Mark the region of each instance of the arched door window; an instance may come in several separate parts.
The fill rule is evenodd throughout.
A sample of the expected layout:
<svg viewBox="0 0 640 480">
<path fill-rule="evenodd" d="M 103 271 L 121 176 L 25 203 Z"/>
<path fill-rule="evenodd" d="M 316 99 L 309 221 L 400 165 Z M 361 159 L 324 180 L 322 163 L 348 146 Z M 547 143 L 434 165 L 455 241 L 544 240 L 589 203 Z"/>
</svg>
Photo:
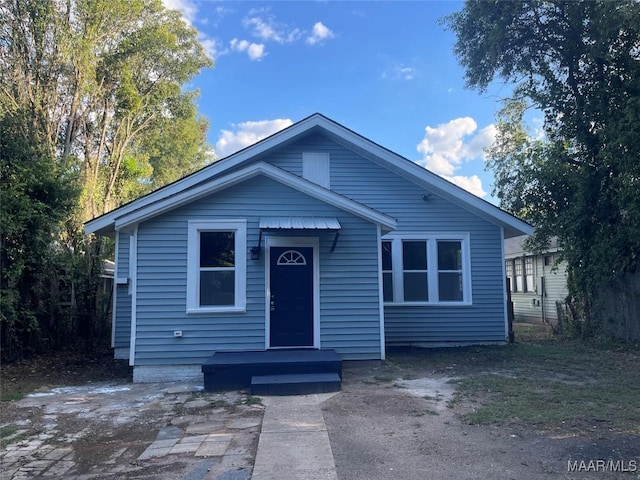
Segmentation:
<svg viewBox="0 0 640 480">
<path fill-rule="evenodd" d="M 277 265 L 306 265 L 307 263 L 305 257 L 299 252 L 295 250 L 287 250 L 279 256 L 277 261 Z"/>
</svg>

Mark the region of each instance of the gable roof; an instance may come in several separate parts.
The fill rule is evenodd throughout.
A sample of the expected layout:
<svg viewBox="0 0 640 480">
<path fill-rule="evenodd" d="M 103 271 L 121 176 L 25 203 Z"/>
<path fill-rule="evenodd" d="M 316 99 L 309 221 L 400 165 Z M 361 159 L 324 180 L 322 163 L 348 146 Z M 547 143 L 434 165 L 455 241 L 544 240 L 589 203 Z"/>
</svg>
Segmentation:
<svg viewBox="0 0 640 480">
<path fill-rule="evenodd" d="M 177 206 L 173 202 L 186 197 L 191 198 L 188 192 L 193 189 L 200 191 L 199 185 L 206 184 L 211 187 L 222 181 L 222 175 L 237 167 L 260 160 L 273 151 L 291 143 L 304 136 L 314 132 L 320 132 L 332 140 L 405 178 L 502 228 L 505 238 L 534 233 L 531 226 L 492 204 L 472 194 L 405 158 L 383 147 L 319 113 L 316 113 L 262 140 L 177 181 L 92 220 L 85 224 L 85 233 L 107 233 L 125 223 L 122 218 L 145 218 L 135 213 L 139 210 L 152 213 L 155 204 L 160 210 Z M 292 187 L 305 193 L 316 192 L 318 188 L 329 191 L 299 177 L 267 164 L 260 162 L 263 174 L 272 173 L 276 169 L 285 174 Z M 356 203 L 338 194 L 331 192 L 335 196 Z M 374 222 L 389 227 L 390 223 Z M 280 173 L 278 178 L 285 178 Z M 293 182 L 292 177 L 299 180 Z"/>
<path fill-rule="evenodd" d="M 513 258 L 521 256 L 554 253 L 561 250 L 558 240 L 556 236 L 550 238 L 547 248 L 542 252 L 533 252 L 525 248 L 524 243 L 531 236 L 527 235 L 523 235 L 521 236 L 505 239 L 504 246 L 504 252 L 505 258 Z"/>
<path fill-rule="evenodd" d="M 172 195 L 139 205 L 137 209 L 127 209 L 122 207 L 86 223 L 85 228 L 85 233 L 109 233 L 114 230 L 124 229 L 178 207 L 233 186 L 260 175 L 267 177 L 356 216 L 381 226 L 384 231 L 389 231 L 395 229 L 397 220 L 385 214 L 279 168 L 264 162 L 257 162 L 243 168 L 203 181 L 190 188 L 179 191 Z"/>
</svg>

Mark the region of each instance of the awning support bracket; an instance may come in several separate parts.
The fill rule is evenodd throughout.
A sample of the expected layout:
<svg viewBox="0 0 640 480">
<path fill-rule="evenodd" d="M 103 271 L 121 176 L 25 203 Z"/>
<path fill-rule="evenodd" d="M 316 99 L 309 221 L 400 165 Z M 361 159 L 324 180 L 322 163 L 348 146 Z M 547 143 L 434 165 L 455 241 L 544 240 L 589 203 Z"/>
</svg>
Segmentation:
<svg viewBox="0 0 640 480">
<path fill-rule="evenodd" d="M 260 259 L 261 245 L 263 231 L 264 230 L 260 229 L 259 234 L 258 244 L 256 247 L 252 247 L 250 251 L 251 251 L 251 258 L 252 260 L 256 260 Z"/>
<path fill-rule="evenodd" d="M 333 253 L 335 249 L 336 245 L 340 235 L 340 231 L 336 229 L 336 233 L 330 251 Z"/>
</svg>

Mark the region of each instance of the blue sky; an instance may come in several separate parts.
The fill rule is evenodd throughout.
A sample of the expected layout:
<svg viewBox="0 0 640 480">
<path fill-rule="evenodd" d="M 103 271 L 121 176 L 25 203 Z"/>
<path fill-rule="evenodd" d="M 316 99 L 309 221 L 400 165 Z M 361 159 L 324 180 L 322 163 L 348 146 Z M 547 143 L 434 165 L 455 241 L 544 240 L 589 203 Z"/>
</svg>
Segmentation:
<svg viewBox="0 0 640 480">
<path fill-rule="evenodd" d="M 198 30 L 201 42 L 215 62 L 214 68 L 203 71 L 189 86 L 200 89 L 199 112 L 210 121 L 209 140 L 220 159 L 317 111 L 391 150 L 420 164 L 481 197 L 491 201 L 492 175 L 484 169 L 483 149 L 492 143 L 495 135 L 494 118 L 500 99 L 508 94 L 508 87 L 496 85 L 483 94 L 464 88 L 463 71 L 453 54 L 454 35 L 437 23 L 440 18 L 462 8 L 462 1 L 384 2 L 290 1 L 233 2 L 186 0 L 164 0 L 165 6 L 183 11 L 186 20 Z"/>
</svg>

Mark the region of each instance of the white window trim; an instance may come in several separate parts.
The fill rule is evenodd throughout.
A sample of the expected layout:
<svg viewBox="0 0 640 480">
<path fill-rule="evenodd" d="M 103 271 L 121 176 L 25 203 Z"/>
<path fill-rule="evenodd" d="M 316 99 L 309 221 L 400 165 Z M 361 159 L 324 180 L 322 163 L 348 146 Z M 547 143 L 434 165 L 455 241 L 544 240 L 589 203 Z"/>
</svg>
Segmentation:
<svg viewBox="0 0 640 480">
<path fill-rule="evenodd" d="M 193 220 L 188 222 L 187 267 L 187 314 L 246 312 L 246 273 L 247 251 L 247 221 L 243 219 L 237 220 Z M 235 306 L 209 306 L 203 307 L 199 306 L 200 290 L 199 274 L 200 270 L 200 234 L 204 231 L 235 231 Z"/>
<path fill-rule="evenodd" d="M 408 233 L 398 234 L 392 233 L 382 237 L 381 241 L 392 240 L 392 262 L 393 290 L 394 302 L 384 302 L 384 306 L 469 306 L 473 304 L 472 299 L 471 271 L 470 238 L 469 233 Z M 429 301 L 423 302 L 404 302 L 404 287 L 402 253 L 402 240 L 426 241 L 428 245 L 427 249 Z M 438 295 L 437 240 L 455 240 L 461 242 L 462 252 L 462 267 L 463 301 L 438 301 Z"/>
<path fill-rule="evenodd" d="M 270 301 L 271 297 L 270 270 L 271 247 L 289 247 L 293 248 L 302 247 L 312 247 L 313 253 L 313 348 L 317 349 L 321 349 L 320 322 L 320 270 L 319 241 L 319 237 L 282 237 L 267 235 L 265 239 L 265 249 L 266 253 L 265 264 L 265 285 L 266 289 L 265 298 L 265 350 L 281 348 L 279 347 L 271 347 L 270 342 Z"/>
</svg>

